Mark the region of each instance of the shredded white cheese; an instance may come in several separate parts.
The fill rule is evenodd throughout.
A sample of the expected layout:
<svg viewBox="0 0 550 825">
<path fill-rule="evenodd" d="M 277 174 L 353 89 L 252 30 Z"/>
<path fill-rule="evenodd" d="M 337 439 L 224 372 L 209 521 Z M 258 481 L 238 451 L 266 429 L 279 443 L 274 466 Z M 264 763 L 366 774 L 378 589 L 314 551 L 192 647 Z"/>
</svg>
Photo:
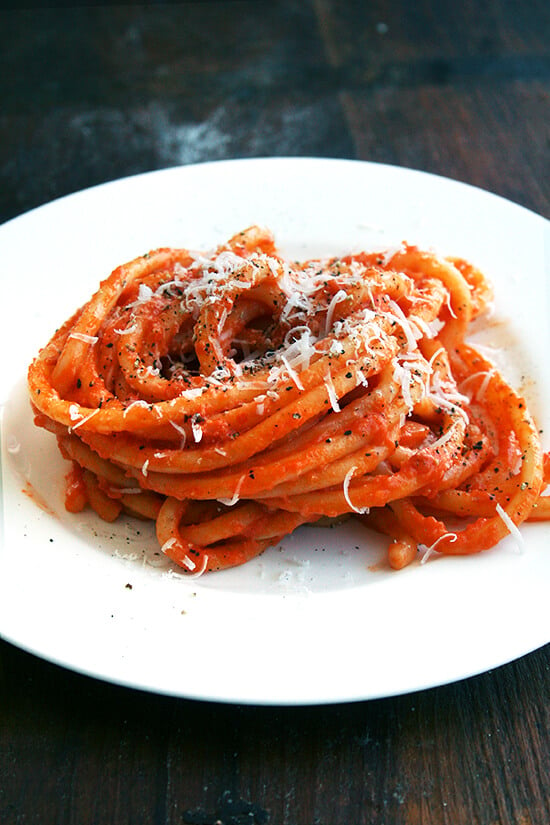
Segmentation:
<svg viewBox="0 0 550 825">
<path fill-rule="evenodd" d="M 522 535 L 520 531 L 509 515 L 498 502 L 496 505 L 496 511 L 498 515 L 502 520 L 508 529 L 514 541 L 519 552 L 522 553 L 525 551 L 525 543 Z"/>
<path fill-rule="evenodd" d="M 182 450 L 185 446 L 187 437 L 185 429 L 175 422 L 171 420 L 169 422 L 176 431 L 182 436 L 181 448 Z"/>
<path fill-rule="evenodd" d="M 392 311 L 383 313 L 390 321 L 399 325 L 402 329 L 405 335 L 408 351 L 415 351 L 417 338 L 421 337 L 419 331 L 414 329 L 411 323 L 397 303 L 390 301 L 389 305 Z"/>
<path fill-rule="evenodd" d="M 174 546 L 177 542 L 176 537 L 172 537 L 162 544 L 161 548 L 160 548 L 163 553 L 165 553 Z"/>
<path fill-rule="evenodd" d="M 68 337 L 85 343 L 91 344 L 95 344 L 99 340 L 97 336 L 93 336 L 88 334 L 77 332 L 71 332 Z"/>
<path fill-rule="evenodd" d="M 207 554 L 203 552 L 201 563 L 199 567 L 195 564 L 194 566 L 195 572 L 185 578 L 197 578 L 205 573 L 208 565 L 209 558 Z"/>
<path fill-rule="evenodd" d="M 420 561 L 421 564 L 425 564 L 431 556 L 436 550 L 437 546 L 445 539 L 449 539 L 453 544 L 457 539 L 458 537 L 456 533 L 445 533 L 436 540 L 432 545 L 428 547 L 426 545 L 418 544 L 418 550 L 424 553 Z"/>
<path fill-rule="evenodd" d="M 234 506 L 239 500 L 240 491 L 246 478 L 246 474 L 243 474 L 239 480 L 232 498 L 218 498 L 217 500 L 221 503 L 229 507 Z"/>
<path fill-rule="evenodd" d="M 281 355 L 281 359 L 286 369 L 286 371 L 290 379 L 295 383 L 296 387 L 300 390 L 304 389 L 303 385 L 297 373 L 289 363 L 285 355 Z M 270 372 L 270 379 L 271 377 L 271 370 Z"/>
<path fill-rule="evenodd" d="M 197 444 L 202 440 L 203 435 L 203 431 L 201 426 L 199 422 L 193 417 L 191 421 L 191 426 L 194 439 Z"/>
<path fill-rule="evenodd" d="M 330 372 L 328 372 L 324 379 L 324 383 L 327 390 L 328 397 L 333 411 L 337 413 L 341 411 L 337 396 Z"/>
<path fill-rule="evenodd" d="M 341 288 L 332 298 L 328 307 L 326 316 L 325 320 L 324 331 L 325 337 L 329 333 L 333 325 L 333 318 L 335 310 L 337 304 L 343 301 L 347 298 L 347 293 Z"/>
<path fill-rule="evenodd" d="M 359 514 L 369 514 L 369 507 L 358 507 L 354 505 L 349 496 L 349 486 L 354 473 L 358 469 L 354 465 L 347 473 L 344 479 L 343 484 L 343 491 L 345 499 L 350 508 L 354 511 Z"/>
<path fill-rule="evenodd" d="M 180 397 L 188 400 L 192 400 L 200 396 L 204 393 L 205 389 L 204 387 L 196 387 L 198 388 L 183 389 L 179 394 Z"/>
<path fill-rule="evenodd" d="M 128 413 L 131 409 L 135 407 L 148 408 L 150 405 L 146 401 L 139 399 L 141 400 L 136 400 L 132 402 L 124 409 L 123 414 L 124 419 Z"/>
<path fill-rule="evenodd" d="M 132 333 L 136 331 L 137 327 L 137 326 L 136 322 L 130 326 L 124 329 L 116 329 L 113 331 L 117 334 L 122 335 L 127 335 Z"/>
<path fill-rule="evenodd" d="M 437 449 L 442 446 L 450 439 L 451 439 L 454 433 L 454 428 L 452 425 L 447 431 L 434 442 L 430 445 L 432 449 Z"/>
<path fill-rule="evenodd" d="M 492 377 L 495 373 L 494 369 L 489 370 L 485 370 L 470 374 L 460 383 L 460 389 L 463 390 L 474 381 L 481 377 L 483 378 L 478 387 L 472 395 L 477 399 L 481 400 L 485 395 L 488 386 Z"/>
<path fill-rule="evenodd" d="M 73 431 L 80 427 L 88 421 L 93 417 L 98 414 L 100 410 L 96 409 L 97 410 L 94 410 L 88 415 L 84 417 L 79 421 L 72 426 Z"/>
</svg>

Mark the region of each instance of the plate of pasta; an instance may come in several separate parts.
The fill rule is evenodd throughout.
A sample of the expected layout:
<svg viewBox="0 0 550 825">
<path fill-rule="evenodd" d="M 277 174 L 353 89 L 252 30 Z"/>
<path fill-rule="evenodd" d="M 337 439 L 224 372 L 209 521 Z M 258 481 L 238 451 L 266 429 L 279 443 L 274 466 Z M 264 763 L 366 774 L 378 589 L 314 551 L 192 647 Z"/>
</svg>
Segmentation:
<svg viewBox="0 0 550 825">
<path fill-rule="evenodd" d="M 118 684 L 188 698 L 260 704 L 313 704 L 371 699 L 442 685 L 502 665 L 549 642 L 550 624 L 546 600 L 550 577 L 550 460 L 549 451 L 550 388 L 544 358 L 549 349 L 548 221 L 484 190 L 419 171 L 357 161 L 308 158 L 259 158 L 172 168 L 117 180 L 59 199 L 0 226 L 0 248 L 8 280 L 1 327 L 7 361 L 2 384 L 2 475 L 3 529 L 0 563 L 0 631 L 6 640 L 64 667 Z"/>
</svg>

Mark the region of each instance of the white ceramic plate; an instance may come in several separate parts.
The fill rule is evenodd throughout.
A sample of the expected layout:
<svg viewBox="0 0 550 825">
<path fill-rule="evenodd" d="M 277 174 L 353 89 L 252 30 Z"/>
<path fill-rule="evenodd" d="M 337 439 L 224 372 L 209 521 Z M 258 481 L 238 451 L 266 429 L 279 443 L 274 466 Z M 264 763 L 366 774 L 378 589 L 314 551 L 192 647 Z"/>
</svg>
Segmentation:
<svg viewBox="0 0 550 825">
<path fill-rule="evenodd" d="M 124 179 L 69 196 L 29 213 L 0 227 L 3 292 L 0 321 L 3 359 L 2 398 L 3 533 L 0 562 L 0 630 L 4 638 L 44 658 L 108 681 L 162 693 L 212 700 L 267 704 L 312 704 L 382 697 L 442 684 L 490 669 L 539 647 L 550 639 L 550 529 L 541 523 L 523 527 L 525 546 L 521 553 L 510 537 L 493 550 L 470 558 L 436 558 L 394 573 L 385 566 L 384 541 L 351 522 L 336 529 L 306 528 L 244 567 L 191 580 L 161 564 L 151 529 L 130 520 L 107 526 L 91 515 L 66 514 L 62 501 L 64 467 L 52 437 L 33 426 L 24 384 L 27 365 L 55 329 L 116 265 L 158 246 L 177 245 L 208 249 L 254 222 L 271 227 L 283 252 L 298 258 L 369 248 L 383 249 L 404 240 L 468 258 L 485 270 L 496 286 L 496 314 L 479 335 L 485 346 L 497 347 L 511 381 L 522 387 L 541 428 L 550 423 L 550 383 L 547 370 L 549 301 L 548 222 L 528 211 L 476 188 L 420 172 L 354 161 L 280 158 L 222 162 L 171 169 Z"/>
</svg>

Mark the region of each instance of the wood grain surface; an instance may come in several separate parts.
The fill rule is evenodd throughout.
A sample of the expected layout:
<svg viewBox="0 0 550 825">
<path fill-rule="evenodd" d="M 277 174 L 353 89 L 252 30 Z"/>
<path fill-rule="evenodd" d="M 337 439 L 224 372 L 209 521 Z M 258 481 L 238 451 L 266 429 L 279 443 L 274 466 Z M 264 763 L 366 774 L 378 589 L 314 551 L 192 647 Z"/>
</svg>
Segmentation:
<svg viewBox="0 0 550 825">
<path fill-rule="evenodd" d="M 133 173 L 213 159 L 278 155 L 349 157 L 407 166 L 474 183 L 550 218 L 550 4 L 544 0 L 490 0 L 486 2 L 289 0 L 233 2 L 31 4 L 4 4 L 0 14 L 0 217 L 3 221 L 70 192 Z M 201 703 L 132 691 L 72 673 L 0 641 L 0 825 L 263 825 L 548 825 L 550 821 L 550 645 L 491 672 L 458 683 L 399 697 L 326 707 L 267 708 Z"/>
</svg>

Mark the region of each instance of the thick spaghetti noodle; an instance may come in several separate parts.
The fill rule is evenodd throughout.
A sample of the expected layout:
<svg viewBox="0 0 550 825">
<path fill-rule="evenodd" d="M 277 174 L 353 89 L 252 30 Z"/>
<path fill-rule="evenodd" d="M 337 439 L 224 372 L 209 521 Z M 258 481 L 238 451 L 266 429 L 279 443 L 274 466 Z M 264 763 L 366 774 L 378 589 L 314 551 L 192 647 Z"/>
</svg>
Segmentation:
<svg viewBox="0 0 550 825">
<path fill-rule="evenodd" d="M 540 496 L 550 477 L 538 433 L 524 403 L 490 362 L 465 341 L 470 322 L 485 309 L 492 295 L 483 274 L 461 259 L 444 259 L 406 244 L 393 253 L 360 253 L 334 259 L 291 263 L 279 256 L 270 233 L 252 226 L 209 254 L 161 248 L 116 269 L 88 302 L 59 329 L 29 368 L 29 388 L 37 424 L 56 434 L 62 455 L 72 462 L 65 503 L 72 512 L 89 505 L 104 519 L 113 520 L 122 512 L 154 521 L 162 550 L 186 571 L 195 574 L 242 564 L 304 523 L 351 514 L 390 537 L 388 562 L 397 569 L 411 562 L 421 547 L 447 554 L 472 554 L 490 547 L 528 518 L 549 518 L 548 499 Z"/>
</svg>

